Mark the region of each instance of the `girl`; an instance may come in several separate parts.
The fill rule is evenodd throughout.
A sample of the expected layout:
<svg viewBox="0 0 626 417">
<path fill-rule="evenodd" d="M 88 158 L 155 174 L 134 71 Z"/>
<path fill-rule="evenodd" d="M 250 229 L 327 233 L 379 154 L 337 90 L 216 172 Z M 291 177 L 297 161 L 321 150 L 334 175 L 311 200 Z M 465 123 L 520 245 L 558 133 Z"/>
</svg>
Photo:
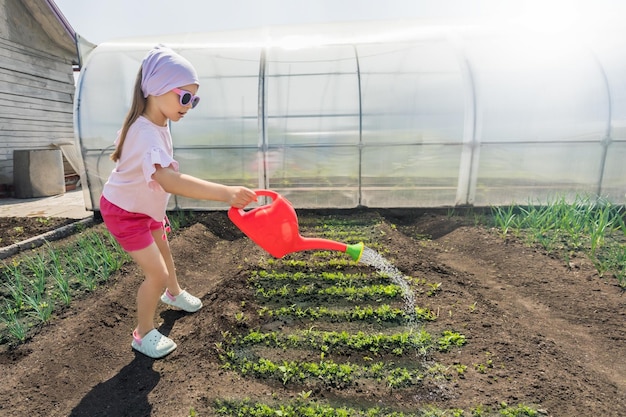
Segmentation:
<svg viewBox="0 0 626 417">
<path fill-rule="evenodd" d="M 255 192 L 240 186 L 227 186 L 206 181 L 178 172 L 178 162 L 173 159 L 173 145 L 167 121 L 180 121 L 187 112 L 198 104 L 199 98 L 196 94 L 199 87 L 196 71 L 188 61 L 167 47 L 160 45 L 149 52 L 142 62 L 135 84 L 132 104 L 115 143 L 116 147 L 110 158 L 117 163 L 104 186 L 100 202 L 100 211 L 106 227 L 142 270 L 145 277 L 137 292 L 137 325 L 133 332 L 132 348 L 152 358 L 161 358 L 173 351 L 178 345 L 155 329 L 154 318 L 159 300 L 190 313 L 202 308 L 201 300 L 180 288 L 166 233 L 167 224 L 166 209 L 171 193 L 191 198 L 221 201 L 241 209 L 256 199 Z"/>
</svg>

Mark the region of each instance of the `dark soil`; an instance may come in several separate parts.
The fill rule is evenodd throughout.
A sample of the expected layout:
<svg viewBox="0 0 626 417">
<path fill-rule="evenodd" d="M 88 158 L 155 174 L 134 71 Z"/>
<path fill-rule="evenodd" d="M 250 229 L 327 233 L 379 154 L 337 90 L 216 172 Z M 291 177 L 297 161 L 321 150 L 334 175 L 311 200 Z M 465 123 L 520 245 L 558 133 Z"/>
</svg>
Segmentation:
<svg viewBox="0 0 626 417">
<path fill-rule="evenodd" d="M 404 275 L 443 283 L 434 297 L 417 292 L 417 302 L 438 313 L 438 320 L 424 325 L 432 333 L 449 327 L 466 335 L 467 344 L 450 352 L 433 354 L 429 360 L 468 366 L 465 376 L 441 382 L 391 391 L 384 386 L 330 387 L 289 385 L 257 379 L 222 369 L 216 344 L 222 341 L 225 330 L 235 335 L 256 328 L 284 329 L 295 324 L 263 321 L 256 313 L 259 303 L 248 283 L 248 272 L 271 257 L 245 237 L 229 221 L 225 213 L 206 213 L 197 224 L 171 234 L 171 244 L 182 286 L 201 297 L 205 308 L 191 315 L 161 306 L 157 312 L 161 331 L 177 341 L 179 348 L 165 359 L 155 361 L 134 352 L 130 347 L 135 307 L 135 292 L 143 277 L 132 263 L 95 293 L 75 302 L 22 346 L 0 352 L 0 416 L 189 416 L 192 409 L 200 416 L 215 416 L 214 399 L 248 399 L 269 403 L 297 398 L 300 392 L 312 390 L 311 399 L 327 404 L 370 407 L 379 406 L 402 411 L 416 411 L 430 403 L 442 409 L 463 408 L 467 417 L 478 404 L 494 410 L 503 402 L 513 405 L 521 403 L 540 409 L 543 416 L 626 417 L 626 297 L 613 279 L 600 278 L 585 257 L 574 257 L 568 262 L 512 239 L 503 240 L 493 231 L 461 218 L 409 210 L 357 210 L 326 213 L 340 218 L 363 219 L 386 251 L 385 255 Z M 318 212 L 301 212 L 300 223 L 313 224 L 326 221 Z M 284 258 L 312 260 L 313 252 L 302 252 Z M 2 227 L 2 244 L 14 238 L 6 235 L 12 225 Z M 243 324 L 235 318 L 240 311 L 249 319 Z M 372 267 L 358 264 L 353 269 L 366 271 Z M 25 231 L 31 220 L 21 219 Z"/>
<path fill-rule="evenodd" d="M 47 217 L 49 218 L 27 217 L 0 217 L 0 247 L 8 246 L 45 233 L 71 223 L 76 222 L 76 219 L 59 218 Z"/>
</svg>

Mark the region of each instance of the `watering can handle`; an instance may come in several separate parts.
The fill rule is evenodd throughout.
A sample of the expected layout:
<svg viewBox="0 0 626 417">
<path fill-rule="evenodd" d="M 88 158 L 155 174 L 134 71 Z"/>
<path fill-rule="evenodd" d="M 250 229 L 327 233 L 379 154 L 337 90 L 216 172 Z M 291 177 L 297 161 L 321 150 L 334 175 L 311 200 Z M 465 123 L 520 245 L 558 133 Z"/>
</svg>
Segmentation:
<svg viewBox="0 0 626 417">
<path fill-rule="evenodd" d="M 276 201 L 276 200 L 279 196 L 280 195 L 276 192 L 271 190 L 263 189 L 254 190 L 254 191 L 257 196 L 266 196 L 272 198 L 272 201 Z M 241 217 L 242 216 L 246 213 L 242 207 L 242 209 L 238 209 L 234 207 L 231 207 L 228 213 L 230 218 L 230 216 L 236 217 L 237 216 Z"/>
<path fill-rule="evenodd" d="M 270 190 L 264 189 L 260 189 L 258 190 L 254 190 L 257 196 L 267 196 L 272 198 L 272 200 L 276 200 L 277 199 L 279 194 L 277 192 Z"/>
</svg>

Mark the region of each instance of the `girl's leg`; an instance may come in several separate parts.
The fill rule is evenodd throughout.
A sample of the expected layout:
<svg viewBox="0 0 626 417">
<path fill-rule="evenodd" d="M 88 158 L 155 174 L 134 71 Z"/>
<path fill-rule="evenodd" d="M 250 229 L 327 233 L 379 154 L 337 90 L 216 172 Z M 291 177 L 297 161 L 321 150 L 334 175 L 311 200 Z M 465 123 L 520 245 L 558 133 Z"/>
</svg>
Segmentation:
<svg viewBox="0 0 626 417">
<path fill-rule="evenodd" d="M 165 284 L 167 291 L 160 298 L 162 302 L 191 313 L 198 311 L 202 307 L 202 303 L 200 299 L 182 290 L 179 285 L 172 255 L 168 240 L 162 238 L 163 234 L 161 229 L 152 232 L 154 240 L 167 267 L 168 273 Z"/>
<path fill-rule="evenodd" d="M 165 284 L 171 295 L 176 296 L 182 291 L 177 280 L 177 276 L 174 262 L 168 240 L 162 229 L 155 230 L 152 230 L 152 235 L 167 268 L 168 274 Z M 164 235 L 166 239 L 162 239 Z"/>
<path fill-rule="evenodd" d="M 128 252 L 134 261 L 139 265 L 143 272 L 145 277 L 137 292 L 137 319 L 138 317 L 137 332 L 139 337 L 143 337 L 147 333 L 155 328 L 154 323 L 154 318 L 161 294 L 166 286 L 169 279 L 169 274 L 168 267 L 159 250 L 159 247 L 153 243 L 146 248 L 138 251 Z"/>
</svg>

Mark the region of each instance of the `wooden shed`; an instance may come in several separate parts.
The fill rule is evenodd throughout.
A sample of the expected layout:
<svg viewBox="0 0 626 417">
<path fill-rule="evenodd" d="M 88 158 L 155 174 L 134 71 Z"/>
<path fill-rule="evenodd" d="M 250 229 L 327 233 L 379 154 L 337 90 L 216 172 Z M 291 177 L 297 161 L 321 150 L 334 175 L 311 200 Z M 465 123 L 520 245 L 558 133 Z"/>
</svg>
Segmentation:
<svg viewBox="0 0 626 417">
<path fill-rule="evenodd" d="M 73 103 L 75 88 L 73 72 L 80 65 L 75 32 L 52 0 L 0 0 L 0 194 L 9 195 L 15 184 L 14 171 L 18 177 L 14 164 L 14 151 L 60 150 L 63 146 L 71 151 L 75 142 L 73 124 Z M 61 161 L 63 175 L 76 171 L 64 156 Z"/>
</svg>

